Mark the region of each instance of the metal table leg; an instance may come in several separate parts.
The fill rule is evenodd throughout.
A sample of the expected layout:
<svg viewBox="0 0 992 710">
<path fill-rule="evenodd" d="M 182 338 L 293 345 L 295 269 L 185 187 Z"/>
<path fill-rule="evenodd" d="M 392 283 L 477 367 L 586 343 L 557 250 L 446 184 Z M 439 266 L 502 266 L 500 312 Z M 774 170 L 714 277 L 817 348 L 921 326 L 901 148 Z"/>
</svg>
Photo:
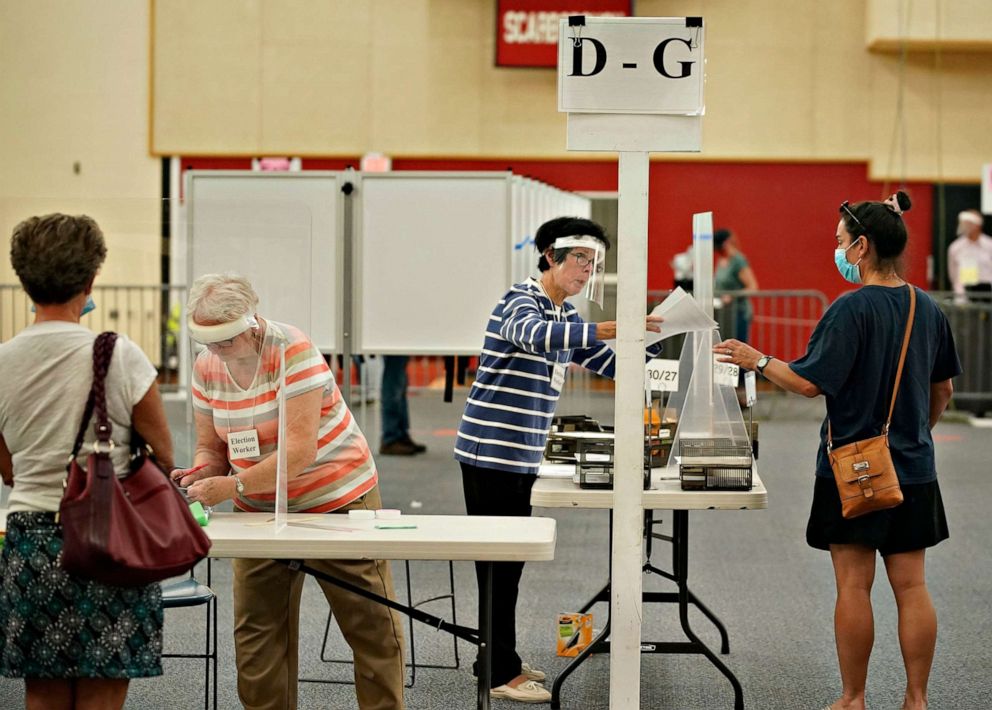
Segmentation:
<svg viewBox="0 0 992 710">
<path fill-rule="evenodd" d="M 486 710 L 490 709 L 492 631 L 492 562 L 487 561 L 482 564 L 482 575 L 479 605 L 480 609 L 478 686 L 478 710 Z"/>
<path fill-rule="evenodd" d="M 707 657 L 710 661 L 730 682 L 734 691 L 734 710 L 743 710 L 744 706 L 742 686 L 736 677 L 724 663 L 695 635 L 690 626 L 688 615 L 688 609 L 691 596 L 687 586 L 688 568 L 688 511 L 677 509 L 674 513 L 674 556 L 675 575 L 679 590 L 679 615 L 682 628 L 695 651 Z"/>
</svg>

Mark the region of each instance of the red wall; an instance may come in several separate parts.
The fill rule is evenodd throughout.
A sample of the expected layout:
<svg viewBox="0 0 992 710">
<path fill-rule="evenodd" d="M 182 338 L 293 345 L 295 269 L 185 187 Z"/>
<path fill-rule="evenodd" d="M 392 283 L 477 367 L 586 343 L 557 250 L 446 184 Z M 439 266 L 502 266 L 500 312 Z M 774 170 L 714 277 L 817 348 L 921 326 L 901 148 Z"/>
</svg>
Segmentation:
<svg viewBox="0 0 992 710">
<path fill-rule="evenodd" d="M 839 204 L 846 199 L 852 202 L 883 197 L 881 183 L 868 181 L 865 163 L 798 163 L 668 162 L 654 161 L 650 173 L 649 256 L 649 289 L 670 288 L 672 279 L 671 257 L 691 243 L 691 217 L 694 212 L 713 211 L 715 228 L 728 227 L 735 231 L 763 289 L 815 289 L 823 292 L 831 299 L 849 289 L 832 263 Z M 572 191 L 617 191 L 617 164 L 613 160 L 573 161 L 399 159 L 393 159 L 393 170 L 508 170 Z M 930 183 L 910 183 L 906 188 L 915 205 L 905 218 L 911 235 L 907 256 L 908 277 L 914 283 L 926 287 L 926 259 L 931 250 L 932 192 Z M 183 158 L 182 166 L 203 169 L 249 169 L 249 158 L 189 158 Z M 360 164 L 358 158 L 303 159 L 303 169 L 337 170 Z"/>
</svg>

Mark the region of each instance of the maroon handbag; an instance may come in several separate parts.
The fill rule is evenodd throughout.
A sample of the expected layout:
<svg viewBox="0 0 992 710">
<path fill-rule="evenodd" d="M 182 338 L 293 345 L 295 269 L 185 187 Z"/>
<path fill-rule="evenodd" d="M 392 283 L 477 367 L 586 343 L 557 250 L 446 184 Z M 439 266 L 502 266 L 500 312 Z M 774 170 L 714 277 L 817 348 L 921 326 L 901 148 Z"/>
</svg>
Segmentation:
<svg viewBox="0 0 992 710">
<path fill-rule="evenodd" d="M 117 335 L 109 331 L 96 337 L 93 354 L 93 383 L 67 470 L 68 474 L 59 513 L 63 532 L 62 567 L 71 574 L 115 586 L 136 586 L 145 585 L 187 572 L 208 554 L 211 542 L 191 513 L 181 493 L 142 446 L 132 461 L 130 474 L 119 480 L 109 454 L 114 447 L 106 405 L 105 379 L 110 364 Z M 97 441 L 84 469 L 76 463 L 86 429 L 95 411 Z"/>
</svg>

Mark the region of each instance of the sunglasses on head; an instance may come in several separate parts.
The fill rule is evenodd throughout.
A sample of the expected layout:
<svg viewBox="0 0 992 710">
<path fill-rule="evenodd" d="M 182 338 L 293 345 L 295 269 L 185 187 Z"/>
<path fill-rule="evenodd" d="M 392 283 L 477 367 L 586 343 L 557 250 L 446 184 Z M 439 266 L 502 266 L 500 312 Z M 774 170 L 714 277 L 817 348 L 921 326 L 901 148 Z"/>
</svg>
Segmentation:
<svg viewBox="0 0 992 710">
<path fill-rule="evenodd" d="M 856 216 L 851 209 L 847 200 L 846 200 L 841 203 L 840 208 L 850 216 L 857 225 L 863 232 L 867 231 L 864 226 L 861 222 Z"/>
</svg>

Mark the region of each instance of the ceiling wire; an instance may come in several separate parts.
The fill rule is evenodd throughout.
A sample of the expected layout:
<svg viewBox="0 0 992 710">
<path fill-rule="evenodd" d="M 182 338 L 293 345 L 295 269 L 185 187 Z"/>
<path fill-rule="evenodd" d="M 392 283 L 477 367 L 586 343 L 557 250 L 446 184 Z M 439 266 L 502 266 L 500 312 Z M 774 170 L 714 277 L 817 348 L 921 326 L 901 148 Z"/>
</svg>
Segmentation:
<svg viewBox="0 0 992 710">
<path fill-rule="evenodd" d="M 934 56 L 935 90 L 935 137 L 936 181 L 937 191 L 936 220 L 937 230 L 935 252 L 942 255 L 947 252 L 947 223 L 942 139 L 943 131 L 943 122 L 942 63 L 941 40 L 942 29 L 941 14 L 941 0 L 934 0 L 935 8 L 935 52 Z M 935 282 L 946 288 L 946 269 L 940 269 L 940 276 L 935 275 Z"/>
<path fill-rule="evenodd" d="M 895 173 L 893 165 L 898 147 L 900 160 L 899 173 L 899 188 L 905 188 L 906 182 L 908 155 L 908 143 L 906 126 L 905 107 L 906 72 L 908 60 L 908 32 L 910 24 L 911 0 L 900 0 L 897 6 L 897 31 L 900 43 L 900 51 L 897 70 L 897 87 L 896 104 L 893 128 L 889 148 L 887 165 L 882 190 L 882 200 L 890 195 L 891 176 Z"/>
</svg>

